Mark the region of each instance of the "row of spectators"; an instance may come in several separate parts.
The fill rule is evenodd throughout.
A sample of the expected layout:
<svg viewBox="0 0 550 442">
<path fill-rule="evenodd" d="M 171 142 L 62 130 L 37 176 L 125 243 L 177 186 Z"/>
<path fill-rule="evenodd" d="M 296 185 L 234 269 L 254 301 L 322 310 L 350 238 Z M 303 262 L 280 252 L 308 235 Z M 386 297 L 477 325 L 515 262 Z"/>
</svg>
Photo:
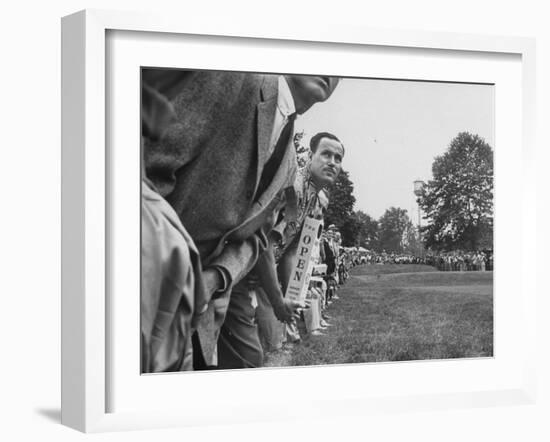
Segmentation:
<svg viewBox="0 0 550 442">
<path fill-rule="evenodd" d="M 486 251 L 457 251 L 435 254 L 430 254 L 426 256 L 425 261 L 426 264 L 431 265 L 442 271 L 493 271 L 493 252 L 489 250 Z"/>
<path fill-rule="evenodd" d="M 256 321 L 262 346 L 266 354 L 271 355 L 281 350 L 286 350 L 300 343 L 311 336 L 323 336 L 332 324 L 328 323 L 331 319 L 329 308 L 332 303 L 340 299 L 338 295 L 339 287 L 344 284 L 348 277 L 350 268 L 360 263 L 352 259 L 350 254 L 341 247 L 341 235 L 334 225 L 330 225 L 321 235 L 314 247 L 311 260 L 311 269 L 312 273 L 306 298 L 306 305 L 300 312 L 298 320 L 292 323 L 283 324 L 273 315 L 272 310 L 266 302 L 260 302 L 257 310 Z"/>
<path fill-rule="evenodd" d="M 336 274 L 336 261 L 325 258 L 325 276 L 315 276 L 310 287 L 304 283 L 311 276 L 310 259 L 299 245 L 305 224 L 321 221 L 329 201 L 325 189 L 333 185 L 341 170 L 345 149 L 338 137 L 328 132 L 319 132 L 311 138 L 305 166 L 299 169 L 294 143 L 294 121 L 317 103 L 327 100 L 339 83 L 339 77 L 283 75 L 145 68 L 141 72 L 142 84 L 141 109 L 143 165 L 141 239 L 141 368 L 144 373 L 155 372 L 247 368 L 261 367 L 265 358 L 257 326 L 267 317 L 275 318 L 275 324 L 295 327 L 302 317 L 310 333 L 327 323 L 322 315 L 335 291 L 330 275 Z M 335 253 L 325 247 L 317 230 L 306 247 L 310 253 L 314 236 L 320 253 Z M 299 295 L 291 291 L 296 272 L 304 277 Z"/>
<path fill-rule="evenodd" d="M 350 261 L 353 265 L 364 264 L 424 264 L 433 266 L 442 271 L 484 271 L 493 270 L 493 254 L 492 250 L 474 251 L 463 251 L 459 250 L 455 251 L 434 253 L 430 252 L 421 257 L 411 254 L 388 253 L 384 252 L 378 253 L 371 251 L 360 251 L 356 248 L 343 248 L 340 252 L 349 257 L 343 261 Z"/>
</svg>

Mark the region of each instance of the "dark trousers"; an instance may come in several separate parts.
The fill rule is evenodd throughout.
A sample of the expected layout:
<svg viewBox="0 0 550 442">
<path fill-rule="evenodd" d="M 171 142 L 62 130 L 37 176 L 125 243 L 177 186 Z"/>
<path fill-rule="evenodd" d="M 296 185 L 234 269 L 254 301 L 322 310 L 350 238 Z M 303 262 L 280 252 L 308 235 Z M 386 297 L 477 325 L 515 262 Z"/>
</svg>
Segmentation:
<svg viewBox="0 0 550 442">
<path fill-rule="evenodd" d="M 233 288 L 226 317 L 221 329 L 217 344 L 218 356 L 218 369 L 253 368 L 263 366 L 263 352 L 258 333 L 258 329 L 255 320 L 255 312 L 257 304 L 255 290 L 249 288 L 246 278 Z"/>
</svg>

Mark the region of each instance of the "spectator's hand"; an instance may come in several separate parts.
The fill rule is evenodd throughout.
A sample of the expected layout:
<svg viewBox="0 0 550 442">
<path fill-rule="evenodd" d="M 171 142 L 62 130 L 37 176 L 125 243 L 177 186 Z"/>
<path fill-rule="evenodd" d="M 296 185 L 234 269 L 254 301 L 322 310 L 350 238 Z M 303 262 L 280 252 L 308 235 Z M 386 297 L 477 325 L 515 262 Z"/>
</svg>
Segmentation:
<svg viewBox="0 0 550 442">
<path fill-rule="evenodd" d="M 259 276 L 252 272 L 247 275 L 246 279 L 247 283 L 247 287 L 251 290 L 253 290 L 257 288 L 261 285 Z"/>
<path fill-rule="evenodd" d="M 208 268 L 202 271 L 202 275 L 208 300 L 211 298 L 215 292 L 223 287 L 223 279 L 220 273 L 217 269 L 212 268 Z"/>
<path fill-rule="evenodd" d="M 312 299 L 318 299 L 322 298 L 323 295 L 321 289 L 317 287 L 311 287 L 310 290 Z"/>
<path fill-rule="evenodd" d="M 301 303 L 296 301 L 292 301 L 287 298 L 283 299 L 281 304 L 274 306 L 274 312 L 277 319 L 282 322 L 290 324 L 299 319 L 300 315 L 298 310 L 305 306 Z"/>
</svg>

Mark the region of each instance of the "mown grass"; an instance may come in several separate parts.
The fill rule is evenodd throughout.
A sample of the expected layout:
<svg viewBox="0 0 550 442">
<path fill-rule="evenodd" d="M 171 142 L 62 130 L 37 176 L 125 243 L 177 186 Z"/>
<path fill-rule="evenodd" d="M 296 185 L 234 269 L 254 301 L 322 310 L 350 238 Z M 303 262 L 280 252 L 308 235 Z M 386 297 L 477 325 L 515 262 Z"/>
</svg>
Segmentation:
<svg viewBox="0 0 550 442">
<path fill-rule="evenodd" d="M 432 267 L 411 265 L 371 265 L 358 267 L 352 270 L 352 276 L 339 291 L 340 298 L 330 306 L 328 312 L 333 318 L 329 321 L 334 325 L 325 332 L 325 336 L 311 337 L 296 346 L 285 360 L 285 365 L 295 366 L 390 361 L 484 357 L 493 356 L 493 313 L 492 272 L 436 272 Z"/>
</svg>

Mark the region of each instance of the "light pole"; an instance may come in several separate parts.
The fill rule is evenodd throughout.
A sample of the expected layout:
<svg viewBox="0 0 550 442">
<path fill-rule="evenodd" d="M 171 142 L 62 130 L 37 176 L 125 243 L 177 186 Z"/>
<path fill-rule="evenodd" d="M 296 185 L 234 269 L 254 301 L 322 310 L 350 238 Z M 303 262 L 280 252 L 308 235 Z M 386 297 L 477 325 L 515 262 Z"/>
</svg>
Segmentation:
<svg viewBox="0 0 550 442">
<path fill-rule="evenodd" d="M 413 184 L 414 185 L 413 190 L 414 193 L 417 198 L 418 209 L 418 239 L 420 247 L 420 253 L 423 258 L 424 252 L 424 248 L 422 244 L 421 225 L 421 213 L 420 202 L 419 204 L 418 199 L 422 194 L 424 185 L 425 185 L 424 181 L 420 180 L 415 180 Z"/>
</svg>

